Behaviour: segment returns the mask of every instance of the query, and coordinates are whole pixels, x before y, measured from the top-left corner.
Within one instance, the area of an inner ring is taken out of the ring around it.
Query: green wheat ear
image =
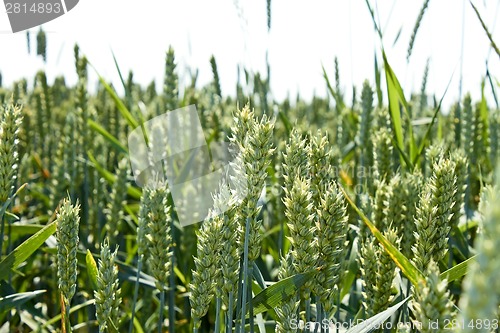
[[[191,315],[193,318],[195,328],[199,328],[201,324],[201,318],[208,312],[209,306],[215,294],[215,288],[219,278],[219,272],[217,269],[217,265],[219,258],[221,231],[222,227],[221,223],[221,219],[209,217],[203,223],[198,233],[197,254],[194,260],[196,269],[193,272],[193,277],[190,286],[191,294],[189,299],[191,306]]]
[[[454,305],[451,299],[450,293],[447,289],[447,280],[440,281],[440,272],[437,264],[432,260],[431,260],[426,270],[427,276],[425,282],[420,281],[415,297],[414,308],[415,306],[417,320],[421,323],[422,326],[420,331],[423,333],[440,332],[446,332],[447,323],[451,322],[453,315],[453,311]],[[431,323],[437,324],[439,328],[432,328]]]
[[[398,173],[391,179],[389,181],[387,188],[386,197],[384,207],[384,219],[383,226],[395,228],[400,235],[403,231],[407,212],[407,199],[408,197],[407,188],[400,174]]]
[[[461,114],[461,107],[460,103],[456,102],[451,106],[450,113],[451,128],[452,128],[450,135],[450,139],[454,148],[458,148],[462,147],[462,142],[461,144],[462,136],[462,130],[461,125],[462,127]]]
[[[406,173],[404,176],[402,185],[405,189],[406,194],[405,207],[406,208],[402,230],[401,252],[409,259],[413,259],[413,251],[412,249],[415,244],[415,235],[416,229],[415,218],[418,204],[422,189],[422,175],[419,170],[416,170],[412,173]]]
[[[223,205],[231,206],[235,199],[231,193],[227,184],[222,181],[218,195],[214,195],[214,207],[218,212],[221,225],[221,242],[220,259],[221,275],[219,280],[222,281],[222,300],[226,308],[232,311],[233,306],[231,296],[234,296],[237,290],[240,260],[241,252],[239,248],[238,236],[240,235],[239,225],[234,216],[235,208],[231,208],[227,211],[223,213]]]
[[[214,56],[212,55],[210,58],[210,63],[212,71],[213,77],[213,85],[215,94],[221,98],[222,96],[220,81],[218,72],[216,60]]]
[[[292,187],[295,180],[299,177],[307,177],[309,173],[310,164],[308,160],[308,151],[306,141],[295,127],[290,134],[289,142],[286,144],[285,151],[283,154],[283,162],[282,166],[284,182],[284,189]]]
[[[47,57],[46,53],[47,45],[47,40],[45,31],[40,27],[40,28],[36,36],[37,46],[37,55],[41,55],[44,61],[45,63],[46,61],[46,57]]]
[[[56,142],[54,135],[49,135],[49,133],[54,133],[55,128],[54,127],[53,115],[54,113],[52,107],[51,94],[47,82],[47,78],[44,71],[40,71],[36,74],[35,81],[34,94],[37,113],[37,119],[40,137],[40,154],[45,163],[48,165],[49,170],[52,168],[53,159],[48,157],[52,156],[53,148]]]
[[[279,319],[276,324],[275,333],[292,333],[297,332],[297,328],[292,328],[292,319],[296,320],[300,302],[298,300],[298,296],[293,296],[287,301],[283,303],[278,307],[276,309],[276,313]],[[293,258],[289,252],[286,257],[282,257],[280,260],[280,266],[278,274],[279,281],[294,275],[296,272],[294,268]]]
[[[360,257],[359,259],[363,285],[363,306],[367,318],[372,316],[387,309],[392,299],[391,290],[393,280],[395,276],[395,263],[375,238],[368,238],[365,242],[360,244]],[[396,246],[399,246],[399,239],[394,228],[383,233],[387,240]]]
[[[361,97],[361,102],[362,109],[361,118],[357,135],[356,142],[360,149],[360,165],[365,175],[365,170],[373,165],[373,144],[370,139],[372,130],[372,124],[374,107],[373,106],[373,91],[368,81],[364,81]],[[363,184],[366,176],[365,176],[358,180]]]
[[[378,270],[376,278],[375,298],[372,309],[373,314],[379,313],[387,309],[392,301],[392,291],[391,289],[395,274],[396,265],[390,256],[385,250],[381,244],[378,244],[377,250],[379,259],[378,266]],[[400,242],[395,229],[390,229],[383,233],[388,241],[395,246],[398,247]]]
[[[178,106],[179,100],[178,102],[179,97],[178,76],[176,70],[175,56],[174,49],[170,46],[166,56],[165,76],[164,81],[163,93],[164,91],[164,102],[166,110],[170,111],[175,110]]]
[[[452,227],[458,225],[460,220],[461,216],[465,215],[464,207],[465,199],[465,195],[467,188],[467,179],[468,161],[462,149],[457,149],[450,154],[450,159],[454,161],[455,167],[455,172],[457,179],[457,191],[455,192],[453,209],[452,210],[452,217],[450,221],[450,224]]]
[[[262,222],[258,217],[261,208],[258,204],[259,199],[265,186],[267,175],[267,169],[271,162],[271,157],[274,152],[272,137],[274,129],[274,122],[265,115],[257,121],[254,111],[250,109],[248,104],[244,108],[235,112],[235,124],[232,128],[232,135],[231,139],[239,148],[243,174],[239,176],[246,180],[248,192],[236,214],[237,221],[243,226],[248,219],[249,223],[248,238],[249,239],[248,256],[250,263],[259,258],[261,247],[261,228]],[[244,241],[244,234],[247,230],[241,229],[240,241]]]
[[[148,249],[148,240],[146,237],[149,232],[148,226],[150,209],[151,209],[151,202],[150,204],[151,196],[150,191],[146,187],[142,192],[139,211],[138,217],[137,238],[137,253],[139,258],[145,259],[149,256]]]
[[[348,221],[347,208],[344,196],[338,189],[337,185],[332,180],[321,194],[321,204],[318,213],[319,217],[316,222],[317,238],[318,266],[323,268],[316,277],[315,294],[319,297],[324,310],[328,315],[333,309],[334,305],[335,291],[339,289],[338,284],[341,278],[344,261],[348,248],[345,244],[348,227]]]
[[[321,204],[321,193],[324,192],[329,183],[333,178],[333,169],[329,162],[331,158],[330,144],[327,135],[322,134],[318,129],[318,133],[309,135],[310,141],[307,149],[309,157],[308,174],[311,184],[313,205],[318,208]]]
[[[442,145],[436,144],[432,144],[434,145],[429,146],[426,151],[425,153],[426,159],[429,164],[429,168],[432,173],[432,169],[435,163],[437,163],[440,159],[444,157],[444,148]]]
[[[373,305],[375,298],[375,294],[376,278],[378,270],[377,260],[378,262],[378,254],[375,242],[374,242],[373,238],[369,238],[360,244],[359,255],[359,262],[362,279],[363,290],[362,294],[363,306],[367,318],[373,314]]]
[[[374,133],[373,141],[374,151],[374,178],[379,181],[383,181],[391,178],[392,174],[392,164],[393,146],[391,140],[390,134],[388,129],[384,127],[379,129],[378,131]]]
[[[97,274],[97,288],[94,292],[96,308],[96,315],[100,333],[101,332],[111,332],[108,328],[110,322],[114,323],[117,327],[119,318],[119,307],[121,303],[121,289],[119,288],[118,273],[118,269],[115,263],[117,252],[117,247],[114,252],[111,252],[107,239],[101,246],[101,250],[99,262],[99,268]]]
[[[433,165],[433,170],[431,178],[427,184],[421,196],[416,218],[416,230],[415,234],[416,242],[413,248],[414,254],[414,261],[416,265],[420,270],[424,270],[432,259],[437,262],[444,258],[448,248],[448,235],[451,228],[450,222],[453,216],[454,211],[455,197],[457,190],[457,178],[455,174],[455,163],[448,159],[441,159]]]
[[[291,244],[292,253],[295,269],[298,273],[306,273],[316,268],[318,254],[315,236],[316,228],[313,221],[314,220],[312,194],[310,190],[311,185],[309,179],[297,178],[291,188],[285,188],[285,197],[283,201],[286,208],[285,213],[288,220],[287,224],[290,231],[290,235],[289,239]],[[313,281],[307,281],[301,291],[301,298],[307,301],[310,297],[310,292],[313,285]]]
[[[127,188],[127,179],[129,171],[129,163],[127,158],[123,158],[119,163],[116,173],[116,180],[113,184],[109,198],[109,202],[105,211],[106,221],[105,228],[110,242],[114,244],[121,228],[121,224],[124,218],[123,208],[126,202]]]
[[[497,165],[500,152],[500,147],[499,143],[500,137],[500,110],[497,109],[489,113],[489,122],[490,126],[489,130],[490,156],[490,163],[493,165]]]
[[[145,207],[147,214],[146,236],[149,258],[148,262],[151,274],[156,280],[156,287],[163,292],[168,284],[168,280],[170,269],[172,252],[170,250],[172,243],[170,228],[171,222],[170,211],[171,207],[167,203],[168,190],[164,185],[157,188],[151,188],[144,189],[148,198],[144,200]]]
[[[386,212],[388,208],[387,206],[388,202],[387,198],[390,196],[389,189],[389,185],[384,182],[386,181],[375,181],[376,190],[374,198],[372,198],[370,205],[372,209],[371,211],[373,222],[377,228],[382,231],[386,229],[388,226],[386,223]]]
[[[498,259],[498,249],[500,246],[500,225],[498,222],[500,219],[500,169],[497,169],[495,186],[487,186],[482,189],[480,206],[481,220],[480,227],[482,231],[475,240],[474,247],[477,252],[477,258],[472,264],[464,280],[463,287],[464,291],[459,304],[459,308],[462,309],[461,318],[466,323],[487,318],[498,318],[498,300],[500,296],[500,284],[498,278],[500,271],[500,262]],[[467,324],[463,332],[488,332],[490,330],[467,327]]]
[[[249,145],[242,149],[246,172],[248,179],[248,197],[247,206],[249,214],[246,216],[253,217],[250,222],[249,245],[249,260],[254,261],[259,257],[261,249],[261,241],[262,237],[260,229],[263,221],[257,221],[257,215],[261,207],[255,207],[265,185],[265,181],[267,176],[267,168],[271,162],[271,157],[275,150],[273,147],[272,137],[274,128],[274,123],[268,117],[264,115],[259,122],[256,123],[249,139]]]
[[[58,285],[67,305],[69,305],[76,291],[77,273],[77,253],[79,241],[78,235],[80,218],[79,216],[80,206],[77,202],[73,207],[69,199],[63,199],[62,203],[57,213],[56,217],[57,229],[56,233],[57,243],[57,265]]]
[[[66,191],[69,191],[70,195],[74,193],[76,169],[76,153],[78,144],[74,138],[76,127],[76,120],[75,113],[70,110],[65,117],[65,122],[62,135],[56,151],[56,157],[54,160],[52,183],[50,189],[50,208],[54,209],[58,202]]]
[[[225,207],[232,207],[239,199],[236,194],[232,193],[227,183],[222,180],[216,193],[213,197],[214,205],[198,232],[197,253],[194,260],[196,269],[193,273],[193,279],[190,285],[191,294],[189,299],[191,304],[191,313],[196,331],[200,326],[202,318],[208,311],[211,302],[215,295],[221,299],[228,311],[233,311],[238,283],[241,251],[238,247],[239,225],[234,215],[236,209],[232,208],[224,213]]]
[[[461,122],[461,128],[462,146],[461,146],[464,150],[467,158],[470,162],[474,160],[473,156],[475,155],[473,149],[474,139],[473,141],[474,129],[474,118],[471,97],[469,93],[464,97],[463,104]]]
[[[0,107],[0,203],[5,202],[10,196],[14,188],[17,177],[18,165],[19,161],[18,146],[19,142],[18,137],[22,119],[21,108],[12,104],[12,100],[5,108]]]
[[[410,59],[417,34],[418,31],[424,15],[427,9],[430,0],[425,0],[423,5],[420,11],[414,26],[412,33],[407,51],[407,62]]]

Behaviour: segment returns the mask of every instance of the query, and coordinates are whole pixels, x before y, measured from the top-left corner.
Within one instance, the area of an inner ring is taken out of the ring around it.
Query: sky
[[[406,93],[419,91],[426,62],[430,64],[427,90],[439,99],[451,82],[444,100],[445,105],[449,105],[459,97],[459,82],[461,72],[463,77],[463,92],[470,92],[475,99],[480,98],[480,83],[485,74],[487,58],[491,75],[500,81],[500,58],[490,49],[490,44],[468,0],[447,0],[431,1],[421,24],[410,61],[405,60],[408,44],[422,1],[396,0],[370,0],[377,12],[385,36],[381,43],[375,32],[365,0],[342,1],[338,0],[318,1],[272,0],[271,5],[272,18],[271,29],[267,31],[266,0],[171,1],[167,0],[80,0],[79,4],[65,15],[43,25],[43,29],[47,32],[47,63],[27,51],[26,32],[20,32],[12,35],[5,10],[0,11],[0,68],[5,86],[22,77],[30,77],[43,68],[51,82],[57,75],[64,75],[68,84],[76,83],[73,53],[73,46],[78,43],[81,50],[100,74],[120,87],[119,76],[113,61],[112,52],[116,55],[122,73],[133,69],[135,81],[145,85],[155,80],[160,91],[163,77],[166,50],[170,45],[174,48],[180,77],[189,80],[188,68],[199,69],[199,84],[208,83],[212,78],[209,60],[212,53],[217,61],[223,94],[234,94],[238,66],[265,73],[267,52],[271,70],[271,88],[274,98],[281,100],[297,93],[306,98],[316,95],[327,96],[326,86],[322,74],[322,64],[333,79],[334,73],[334,58],[338,56],[341,85],[348,99],[353,85],[360,87],[366,78],[374,85],[374,53],[380,57],[382,45]],[[500,1],[488,0],[473,0],[494,37],[500,45],[500,23],[496,23],[500,8]],[[35,37],[38,27],[31,30],[31,50],[36,49]],[[91,69],[91,85],[95,85],[95,74]],[[486,90],[491,104],[491,90]]]

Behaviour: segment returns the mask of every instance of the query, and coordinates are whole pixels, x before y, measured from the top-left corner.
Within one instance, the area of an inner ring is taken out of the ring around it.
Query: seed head
[[[496,169],[496,186],[486,186],[482,191],[480,208],[481,218],[481,226],[482,231],[477,237],[475,241],[474,246],[477,252],[477,258],[471,265],[463,283],[463,294],[460,300],[459,308],[462,309],[461,316],[465,323],[480,321],[486,318],[498,318],[498,300],[500,296],[500,284],[498,278],[500,271],[500,263],[498,259],[498,249],[500,245],[500,225],[498,222],[500,218],[500,170]],[[464,332],[489,332],[486,327],[479,328],[466,326]]]
[[[97,275],[97,289],[94,293],[96,308],[96,315],[99,326],[99,332],[108,332],[108,321],[111,321],[117,325],[118,325],[119,313],[119,307],[121,303],[121,289],[119,288],[118,273],[118,269],[115,264],[115,260],[117,253],[117,249],[113,252],[110,250],[108,241],[105,241],[101,247],[101,257],[99,260],[99,267]]]
[[[147,251],[150,255],[148,262],[151,273],[157,281],[157,287],[161,292],[168,284],[168,279],[170,270],[172,251],[171,252],[172,240],[170,230],[171,219],[170,216],[170,207],[167,203],[167,197],[168,193],[165,186],[153,188],[148,188],[144,189],[148,197],[145,201],[148,221],[146,238],[148,242],[148,247]]]
[[[442,332],[446,332],[446,324],[452,320],[453,316],[453,304],[450,298],[450,294],[447,289],[447,280],[440,281],[439,269],[436,263],[432,260],[431,260],[426,270],[426,283],[420,282],[417,289],[415,306],[417,319],[422,325],[421,333]],[[434,328],[431,323],[438,324],[438,329]]]
[[[57,213],[56,217],[57,229],[56,233],[57,243],[58,285],[60,290],[64,297],[65,301],[69,304],[76,291],[77,271],[77,252],[79,240],[78,234],[80,218],[79,213],[80,207],[78,203],[73,206],[69,199],[63,199],[62,203]]]
[[[21,108],[12,104],[12,101],[4,108],[0,107],[0,203],[4,202],[9,198],[12,193],[17,176],[19,159],[18,152],[18,146],[19,142],[18,137],[22,119]]]

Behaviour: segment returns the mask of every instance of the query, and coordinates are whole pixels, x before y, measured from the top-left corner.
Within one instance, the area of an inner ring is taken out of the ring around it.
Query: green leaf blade
[[[46,290],[35,290],[37,291],[26,292],[13,294],[5,297],[0,297],[0,313],[11,309],[19,306],[36,297],[37,296],[46,292]]]
[[[445,279],[449,282],[451,282],[459,279],[467,273],[469,265],[475,261],[477,256],[477,255],[474,256],[460,263],[440,274],[441,281]]]
[[[139,126],[139,123],[133,116],[127,108],[123,102],[118,96],[114,90],[97,71],[94,67],[95,71],[99,79],[99,80],[105,89],[113,100],[120,113],[123,115],[129,125],[134,129]]]
[[[382,312],[351,328],[346,333],[367,333],[372,331],[395,313],[409,298],[408,296],[407,298],[403,300],[395,305]]]
[[[36,251],[49,237],[55,233],[57,224],[56,222],[52,222],[39,231],[29,238],[15,249],[0,262],[0,280],[7,278],[10,272],[16,268]]]
[[[102,126],[90,119],[88,119],[87,122],[90,128],[99,134],[114,147],[120,152],[125,154],[128,155],[128,149],[120,143],[118,139],[116,138],[104,128]]]
[[[86,259],[86,266],[87,270],[93,289],[96,290],[97,288],[97,276],[98,270],[96,262],[91,252],[87,248]]]
[[[256,315],[264,312],[268,310],[273,309],[289,299],[291,297],[297,294],[300,288],[318,272],[315,270],[306,273],[296,274],[280,281],[263,290],[252,299],[253,307],[253,314]]]

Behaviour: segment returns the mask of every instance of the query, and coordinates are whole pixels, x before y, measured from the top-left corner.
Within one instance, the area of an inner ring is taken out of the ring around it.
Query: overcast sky
[[[12,34],[4,9],[0,14],[0,71],[5,85],[22,77],[32,77],[37,70],[44,68],[50,80],[63,73],[69,84],[76,83],[73,54],[73,46],[77,42],[90,61],[103,76],[120,86],[110,50],[115,53],[122,71],[133,70],[135,80],[145,85],[155,79],[160,90],[163,75],[165,53],[170,44],[175,48],[180,77],[187,76],[186,66],[200,69],[199,83],[205,83],[212,79],[209,58],[213,53],[217,60],[223,93],[234,94],[238,63],[246,68],[264,72],[266,49],[270,55],[272,91],[277,100],[300,92],[301,96],[326,95],[325,83],[322,77],[321,64],[333,76],[333,61],[335,56],[339,58],[342,85],[348,97],[353,83],[359,87],[365,78],[374,83],[374,52],[380,53],[380,45],[364,0],[342,1],[338,0],[310,1],[272,0],[272,28],[267,33],[266,0],[177,1],[155,0],[81,0],[77,7],[65,15],[42,26],[48,33],[48,61],[45,65],[39,57],[27,54],[26,32]],[[390,61],[406,92],[419,90],[425,64],[430,59],[428,91],[440,97],[454,72],[454,76],[446,101],[446,105],[458,97],[463,30],[463,91],[470,91],[475,98],[480,98],[480,82],[485,73],[485,62],[490,52],[489,42],[467,0],[447,0],[431,1],[419,31],[410,62],[406,62],[406,52],[412,29],[423,1],[370,0],[377,7],[384,33],[383,43]],[[499,1],[490,0],[480,1],[474,1],[498,43],[500,43],[500,30],[496,21],[499,11]],[[500,81],[500,60],[492,51],[489,57],[490,73]],[[35,38],[37,27],[32,32],[32,49],[36,48]],[[394,41],[401,28],[401,35],[394,46]]]

